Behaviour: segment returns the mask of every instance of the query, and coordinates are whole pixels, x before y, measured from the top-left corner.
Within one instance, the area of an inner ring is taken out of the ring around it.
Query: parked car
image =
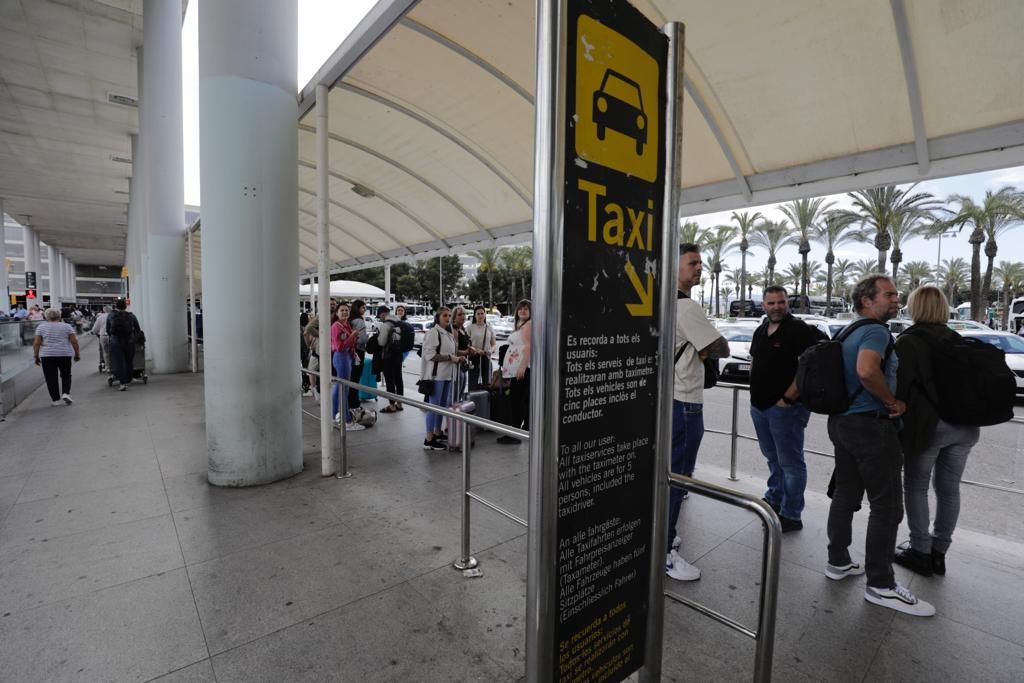
[[[749,349],[753,334],[757,326],[749,324],[723,324],[718,326],[718,331],[729,343],[730,357],[719,359],[720,380],[728,382],[749,383],[751,359]]]
[[[958,330],[959,334],[964,337],[976,338],[991,344],[1004,351],[1007,365],[1015,375],[1017,396],[1024,396],[1024,338],[1009,332],[1004,332],[988,330]]]
[[[510,335],[514,330],[514,318],[511,316],[506,316],[496,323],[492,325],[497,340],[507,340]]]

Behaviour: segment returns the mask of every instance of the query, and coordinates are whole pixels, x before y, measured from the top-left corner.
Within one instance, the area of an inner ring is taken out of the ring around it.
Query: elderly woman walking
[[[77,363],[80,359],[80,350],[75,332],[71,325],[61,322],[61,311],[53,308],[48,308],[44,314],[44,321],[37,326],[33,347],[35,363],[41,365],[50,397],[53,405],[69,404],[73,402],[70,395],[72,358]]]

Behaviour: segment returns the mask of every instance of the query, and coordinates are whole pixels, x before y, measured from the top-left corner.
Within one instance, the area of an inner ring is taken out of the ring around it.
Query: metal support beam
[[[914,56],[907,18],[904,0],[890,0],[891,7],[901,56],[915,140],[915,149],[919,174],[923,176],[928,173],[930,166],[930,161],[916,62]]]
[[[320,362],[320,397],[321,476],[329,476],[335,473],[333,453],[333,432],[330,371],[332,365],[330,339],[330,278],[329,274],[330,254],[329,227],[329,198],[328,95],[328,86],[319,83],[316,88],[316,143],[317,197],[318,275],[318,312],[319,328],[318,351]]]
[[[686,93],[690,95],[711,130],[736,178],[736,182],[742,194],[748,202],[752,199],[752,191],[733,152],[728,143],[721,128],[715,119],[702,95],[693,84],[692,79],[684,78],[684,86]]]
[[[186,234],[187,238],[187,256],[189,303],[190,317],[190,343],[191,373],[198,373],[198,333],[196,325],[197,320],[195,296],[194,275],[193,240],[193,230],[188,230]]]

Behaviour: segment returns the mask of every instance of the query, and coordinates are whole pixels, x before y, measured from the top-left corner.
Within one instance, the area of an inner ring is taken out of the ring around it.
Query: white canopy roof
[[[362,282],[343,280],[332,280],[330,284],[330,296],[335,298],[348,299],[358,299],[367,300],[384,299],[386,294],[383,289]],[[310,292],[310,285],[300,285],[299,290],[300,296],[308,296]],[[314,282],[312,286],[312,293],[318,294],[318,285]]]
[[[687,24],[682,182],[684,211],[688,215],[813,195],[1024,164],[1024,49],[1024,3],[993,0],[862,0],[851,2],[731,0],[638,0],[634,3],[658,25],[674,19]],[[535,2],[515,1],[381,0],[302,92],[299,111],[300,268],[315,269],[315,84],[329,83],[331,256],[343,270],[421,254],[443,253],[463,245],[525,240],[531,230]]]

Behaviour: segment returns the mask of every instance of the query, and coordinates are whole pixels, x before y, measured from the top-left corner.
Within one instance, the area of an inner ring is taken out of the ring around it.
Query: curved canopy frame
[[[690,215],[857,189],[878,184],[908,182],[1024,164],[1024,89],[1018,86],[1024,63],[1018,37],[1024,34],[1024,3],[912,0],[867,0],[855,3],[822,3],[811,0],[765,3],[754,0],[638,0],[634,3],[654,22],[681,21],[687,28],[682,170],[682,212]],[[531,233],[535,32],[533,3],[486,0],[454,6],[444,0],[381,0],[300,94],[298,117],[301,223],[315,211],[315,85],[329,85],[331,243],[340,247],[332,270],[348,270],[470,247],[525,241]],[[315,269],[316,250],[302,249],[300,270]]]

